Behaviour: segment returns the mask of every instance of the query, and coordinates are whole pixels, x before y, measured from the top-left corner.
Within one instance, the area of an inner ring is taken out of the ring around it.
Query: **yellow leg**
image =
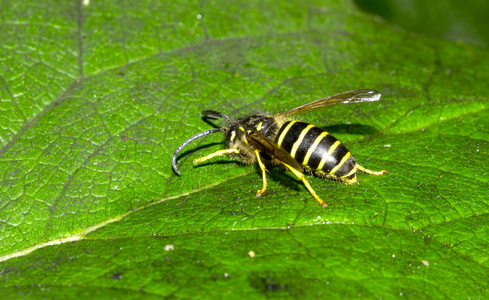
[[[238,154],[240,153],[238,149],[223,149],[225,150],[220,150],[203,157],[193,160],[193,163],[196,164],[207,160],[217,156],[221,156],[232,153],[236,153]]]
[[[265,166],[260,159],[259,150],[255,150],[255,155],[256,155],[259,166],[262,171],[263,185],[262,189],[258,191],[257,192],[256,196],[261,196],[266,190],[267,186],[266,175],[266,171],[267,171]]]
[[[339,177],[340,180],[347,184],[353,184],[357,182],[357,178],[356,174],[357,170],[357,164],[349,173],[343,176]],[[349,179],[345,179],[352,175],[355,174],[353,178]]]
[[[343,179],[343,182],[346,184],[353,184],[357,183],[357,177],[355,173],[355,176],[351,179]]]
[[[312,195],[322,206],[323,207],[329,206],[322,200],[319,197],[312,188],[309,183],[305,177],[303,173],[300,172],[288,165],[284,163],[283,163],[291,172],[301,180]]]
[[[379,172],[368,170],[370,169],[365,169],[365,168],[357,164],[356,167],[357,168],[361,171],[372,175],[381,175],[387,173],[387,170],[383,170]]]

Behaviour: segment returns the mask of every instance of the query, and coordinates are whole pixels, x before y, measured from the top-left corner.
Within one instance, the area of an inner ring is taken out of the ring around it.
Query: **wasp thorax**
[[[278,126],[274,118],[270,116],[266,115],[253,115],[248,117],[244,118],[238,120],[238,122],[244,130],[246,134],[260,133],[262,135],[272,139],[278,130]]]
[[[237,148],[243,150],[249,150],[251,149],[248,143],[248,140],[251,135],[257,133],[269,139],[273,140],[275,136],[279,129],[277,124],[273,117],[265,115],[254,115],[233,121],[232,121],[230,125],[226,134],[226,139],[228,143],[228,148]]]

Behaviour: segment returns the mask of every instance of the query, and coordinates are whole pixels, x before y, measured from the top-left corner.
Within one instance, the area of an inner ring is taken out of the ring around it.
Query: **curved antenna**
[[[181,173],[179,172],[176,160],[177,156],[182,149],[187,145],[194,141],[195,140],[200,138],[217,132],[220,132],[224,129],[220,128],[212,128],[214,129],[207,130],[203,132],[197,134],[191,137],[181,144],[175,151],[172,157],[172,166],[175,172],[179,175],[181,175]]]
[[[220,112],[215,111],[211,110],[204,110],[203,112],[202,110],[202,115],[208,117],[216,119],[221,118],[225,120],[230,120],[230,118],[222,113]]]

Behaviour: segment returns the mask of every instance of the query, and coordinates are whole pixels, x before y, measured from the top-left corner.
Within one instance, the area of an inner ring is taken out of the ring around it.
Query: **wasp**
[[[266,166],[273,166],[280,165],[291,171],[295,176],[301,180],[311,194],[324,208],[328,205],[316,194],[303,173],[307,173],[319,177],[331,179],[350,184],[357,183],[357,170],[374,175],[381,175],[388,172],[384,170],[378,172],[369,170],[356,163],[350,151],[338,140],[327,132],[311,124],[294,120],[290,117],[295,115],[327,108],[339,104],[379,101],[381,95],[378,91],[367,89],[358,89],[323,98],[275,115],[257,114],[238,119],[232,119],[220,112],[209,110],[203,110],[202,115],[209,118],[226,120],[227,127],[210,129],[192,136],[180,145],[175,151],[172,158],[172,166],[175,172],[180,175],[176,160],[179,153],[184,147],[198,139],[217,132],[222,132],[225,137],[227,148],[194,160],[194,165],[218,156],[228,155],[233,158],[237,158],[245,164],[257,164],[262,172],[263,185],[256,195],[261,196],[267,189]]]

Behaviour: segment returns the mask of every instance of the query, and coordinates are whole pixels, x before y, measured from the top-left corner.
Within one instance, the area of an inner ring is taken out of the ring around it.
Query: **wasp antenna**
[[[189,144],[195,140],[208,135],[218,132],[222,132],[223,128],[212,128],[214,129],[207,130],[203,132],[197,134],[191,137],[181,144],[175,151],[172,157],[172,166],[175,172],[179,175],[181,175],[181,174],[178,169],[177,162],[176,160],[179,153],[185,146]]]
[[[202,110],[202,115],[208,117],[216,119],[220,118],[226,120],[230,120],[230,118],[222,113],[220,112],[215,111],[211,110],[204,110],[203,112]]]

